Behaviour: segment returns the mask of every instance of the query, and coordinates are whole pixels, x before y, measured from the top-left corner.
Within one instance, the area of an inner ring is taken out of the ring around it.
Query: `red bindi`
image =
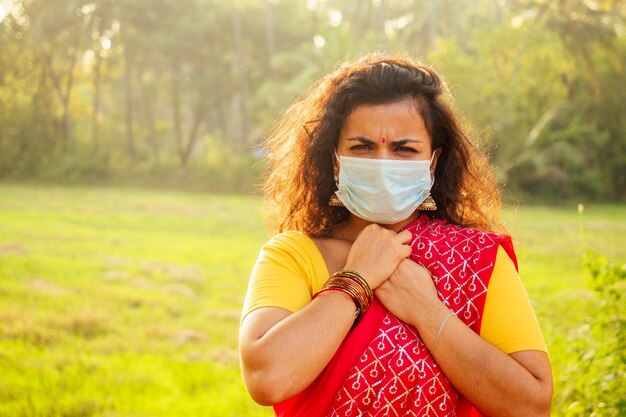
[[[385,137],[382,137],[381,139],[381,143],[384,144],[385,142]]]

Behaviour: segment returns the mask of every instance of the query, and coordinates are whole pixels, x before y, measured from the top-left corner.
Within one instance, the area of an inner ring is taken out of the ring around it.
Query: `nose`
[[[394,157],[393,153],[389,146],[384,145],[382,146],[377,147],[376,151],[373,156],[374,159],[393,159]]]

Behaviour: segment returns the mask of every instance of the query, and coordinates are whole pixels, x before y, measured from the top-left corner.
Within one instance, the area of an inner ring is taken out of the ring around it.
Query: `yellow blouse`
[[[244,303],[242,319],[253,310],[264,307],[279,307],[295,312],[310,302],[313,294],[319,290],[328,278],[329,274],[324,260],[318,248],[311,238],[302,232],[288,231],[275,236],[262,248],[252,272],[246,297]],[[501,246],[497,253],[496,261],[489,284],[480,333],[482,337],[507,354],[524,350],[537,350],[547,352],[542,333],[524,287],[512,261]]]

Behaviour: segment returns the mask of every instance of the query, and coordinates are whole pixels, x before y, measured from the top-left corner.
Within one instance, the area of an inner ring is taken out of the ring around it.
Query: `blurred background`
[[[263,155],[257,146],[279,114],[316,79],[340,62],[376,50],[407,53],[432,65],[445,77],[468,128],[490,149],[499,180],[509,195],[523,195],[545,201],[582,198],[605,201],[623,201],[626,196],[626,127],[622,103],[626,99],[624,3],[620,1],[580,0],[372,0],[244,1],[178,0],[123,1],[39,0],[21,1],[1,0],[0,9],[0,178],[57,180],[87,183],[138,183],[161,186],[169,183],[219,191],[247,191],[260,166],[250,162]]]
[[[454,106],[467,130],[487,149],[505,197],[504,221],[517,240],[522,276],[541,321],[555,372],[554,416],[626,416],[626,301],[626,116],[626,3],[619,0],[117,0],[0,0],[0,416],[269,416],[272,412],[252,403],[241,384],[237,360],[237,325],[248,276],[260,247],[269,237],[258,210],[261,200],[257,190],[264,165],[263,138],[285,108],[338,63],[376,50],[403,53],[432,65],[447,80]]]

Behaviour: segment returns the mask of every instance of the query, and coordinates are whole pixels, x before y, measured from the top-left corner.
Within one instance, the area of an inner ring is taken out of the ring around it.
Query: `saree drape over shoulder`
[[[386,310],[382,304],[375,299],[370,309],[359,324],[349,333],[324,371],[301,393],[274,406],[276,415],[281,417],[350,416],[455,416],[461,417],[480,416],[477,410],[456,391],[436,363],[415,328],[403,322]],[[476,333],[480,332],[487,291],[499,245],[504,248],[517,267],[510,237],[454,225],[423,216],[404,228],[412,233],[410,259],[424,266],[430,271],[440,298],[455,315]]]

